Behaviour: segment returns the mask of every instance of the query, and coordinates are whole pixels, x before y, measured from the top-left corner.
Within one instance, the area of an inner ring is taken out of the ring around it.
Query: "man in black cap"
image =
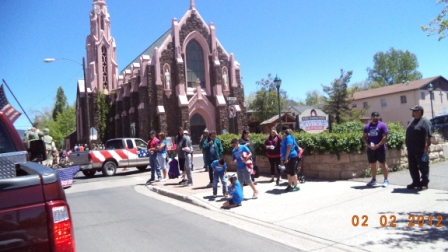
[[[408,155],[408,163],[410,174],[413,182],[406,187],[409,189],[419,189],[424,190],[428,189],[429,177],[429,157],[428,157],[432,134],[431,133],[431,124],[429,120],[424,117],[423,118],[424,110],[419,104],[411,108],[413,119],[410,123],[406,131],[406,144]]]
[[[376,183],[377,166],[377,162],[379,162],[384,176],[383,187],[388,187],[389,183],[388,178],[388,168],[386,162],[386,146],[385,144],[387,140],[388,129],[387,125],[379,120],[379,112],[371,112],[371,122],[366,124],[364,128],[363,138],[365,145],[367,149],[367,155],[372,175],[372,179],[366,186],[374,186]]]

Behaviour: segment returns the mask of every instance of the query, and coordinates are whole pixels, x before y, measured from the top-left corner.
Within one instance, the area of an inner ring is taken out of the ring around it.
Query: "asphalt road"
[[[277,243],[258,235],[198,214],[194,210],[203,211],[196,207],[193,211],[146,196],[136,192],[133,186],[121,186],[111,188],[71,193],[67,194],[75,229],[75,236],[77,251],[203,251],[270,251],[297,251],[296,249]],[[104,179],[104,184],[111,181]],[[213,218],[219,218],[218,214]]]

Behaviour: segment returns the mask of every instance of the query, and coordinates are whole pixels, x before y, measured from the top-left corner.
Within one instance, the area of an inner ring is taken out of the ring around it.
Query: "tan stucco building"
[[[379,112],[383,122],[401,122],[405,128],[412,118],[410,108],[416,105],[421,105],[424,109],[424,116],[429,119],[432,119],[431,111],[433,111],[434,117],[439,115],[448,114],[448,81],[442,76],[427,78],[379,88],[356,92],[353,95],[354,100],[351,104],[351,108],[368,108],[364,116],[370,117],[371,112],[375,111]],[[433,85],[432,110],[431,105],[430,93],[428,87],[430,83]]]

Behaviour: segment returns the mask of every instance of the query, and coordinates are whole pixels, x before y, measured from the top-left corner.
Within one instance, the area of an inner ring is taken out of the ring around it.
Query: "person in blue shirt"
[[[237,178],[235,174],[229,176],[229,180],[230,184],[228,189],[229,193],[232,197],[232,198],[227,201],[223,204],[222,208],[228,209],[234,207],[241,206],[241,203],[243,199],[243,193],[241,185]]]
[[[220,160],[214,160],[211,164],[210,166],[213,171],[213,198],[217,198],[217,188],[219,181],[221,179],[223,194],[226,198],[228,196],[227,191],[227,185],[225,175],[227,170],[227,166],[223,158],[218,159]]]
[[[246,167],[246,162],[251,159],[252,154],[247,146],[239,144],[238,140],[235,138],[231,140],[231,146],[233,147],[232,154],[232,158],[235,163],[237,163],[237,174],[240,184],[247,184],[252,188],[253,192],[253,199],[257,199],[258,197],[258,191],[250,177],[250,173]],[[245,152],[249,154],[244,159],[243,154]]]
[[[208,166],[211,166],[211,163],[216,160],[219,160],[223,152],[223,147],[221,141],[217,138],[216,137],[216,131],[210,131],[209,134],[208,138],[204,141],[202,148],[204,150],[206,157],[207,155],[206,160]],[[213,187],[214,180],[214,176],[213,169],[208,169],[209,175],[209,183],[206,187]]]
[[[292,132],[287,125],[283,125],[282,129],[285,135],[285,136],[281,144],[281,164],[285,166],[285,170],[287,174],[288,180],[288,185],[285,190],[286,192],[299,191],[300,189],[298,185],[297,172],[298,174],[298,154],[295,148],[297,144],[292,134]]]

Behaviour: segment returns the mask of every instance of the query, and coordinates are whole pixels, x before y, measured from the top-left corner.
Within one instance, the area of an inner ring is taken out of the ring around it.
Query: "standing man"
[[[161,180],[161,176],[160,167],[157,157],[157,149],[156,149],[159,142],[159,140],[156,136],[156,133],[153,129],[150,133],[150,139],[148,142],[148,148],[149,158],[151,170],[151,178],[145,184],[149,184],[153,182],[157,182]],[[158,178],[156,181],[155,176],[156,172]]]
[[[412,108],[411,107],[413,119],[410,123],[406,131],[406,144],[408,155],[408,164],[410,173],[412,180],[411,184],[407,185],[407,189],[419,189],[424,190],[428,189],[429,177],[429,147],[431,143],[431,124],[429,120],[423,117],[424,111],[423,107],[417,105]]]
[[[203,149],[203,145],[205,141],[207,141],[209,134],[209,133],[208,129],[205,129],[202,134],[199,142],[199,146],[201,149],[203,154],[203,158],[204,168],[207,173],[208,169],[208,164],[209,166],[208,157],[208,153],[207,151]]]
[[[45,128],[43,131],[44,136],[43,134],[42,140],[44,141],[47,154],[47,159],[41,163],[45,165],[46,165],[50,167],[53,165],[53,152],[56,148],[52,137],[49,135],[49,131],[50,132],[48,128]]]
[[[372,177],[371,181],[366,186],[373,186],[376,184],[377,166],[377,162],[379,162],[384,176],[383,187],[389,187],[388,174],[388,168],[386,164],[386,145],[388,130],[387,125],[379,120],[379,112],[371,112],[371,122],[366,124],[364,128],[363,138],[365,145],[367,149],[367,156],[371,171]]]

